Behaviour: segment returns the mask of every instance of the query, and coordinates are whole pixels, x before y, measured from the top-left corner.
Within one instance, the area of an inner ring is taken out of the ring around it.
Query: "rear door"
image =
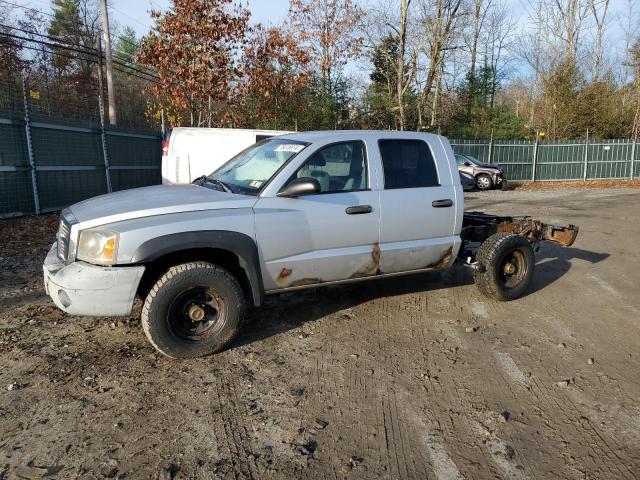
[[[378,141],[380,160],[382,165],[383,183],[380,192],[380,246],[381,250],[380,269],[382,273],[401,272],[429,268],[446,268],[452,261],[454,247],[459,240],[455,233],[457,207],[456,188],[452,179],[451,165],[444,148],[435,135],[416,135],[408,138],[383,138]]]
[[[291,198],[278,197],[274,192],[260,197],[255,206],[256,232],[263,267],[262,272],[266,290],[289,288],[373,275],[378,272],[379,248],[379,199],[368,164],[367,148],[362,140],[349,140],[318,147],[290,174],[280,173],[288,179],[283,185],[293,178],[309,177],[317,179],[321,186],[321,193]]]

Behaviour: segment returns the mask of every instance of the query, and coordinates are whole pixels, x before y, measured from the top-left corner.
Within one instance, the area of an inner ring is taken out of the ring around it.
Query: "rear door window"
[[[415,188],[439,186],[438,175],[432,153],[426,142],[419,140],[387,139],[378,141],[382,160],[385,184],[385,189]]]

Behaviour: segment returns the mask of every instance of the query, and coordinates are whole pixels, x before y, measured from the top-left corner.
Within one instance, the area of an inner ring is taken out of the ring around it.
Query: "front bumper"
[[[57,246],[55,242],[47,255],[43,266],[45,290],[58,307],[69,314],[91,316],[126,316],[130,314],[137,289],[145,268],[144,266],[121,267],[101,267],[78,261],[67,264],[63,263],[57,256]]]

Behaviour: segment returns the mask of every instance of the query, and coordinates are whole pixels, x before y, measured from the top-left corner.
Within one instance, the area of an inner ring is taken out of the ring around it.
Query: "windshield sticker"
[[[275,149],[276,152],[292,152],[297,153],[301,151],[305,146],[306,145],[296,144],[284,144],[277,146]]]
[[[249,186],[253,188],[260,188],[264,182],[259,180],[255,180],[251,182],[250,182]]]

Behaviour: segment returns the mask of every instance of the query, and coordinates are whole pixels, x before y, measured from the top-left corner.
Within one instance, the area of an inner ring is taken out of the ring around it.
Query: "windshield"
[[[458,166],[459,165],[463,165],[467,162],[480,166],[482,165],[480,161],[473,157],[468,155],[456,154],[456,158]]]
[[[243,151],[234,157],[209,176],[207,180],[221,182],[234,193],[257,195],[261,190],[282,166],[306,147],[308,143],[292,140],[274,138],[261,141]]]

